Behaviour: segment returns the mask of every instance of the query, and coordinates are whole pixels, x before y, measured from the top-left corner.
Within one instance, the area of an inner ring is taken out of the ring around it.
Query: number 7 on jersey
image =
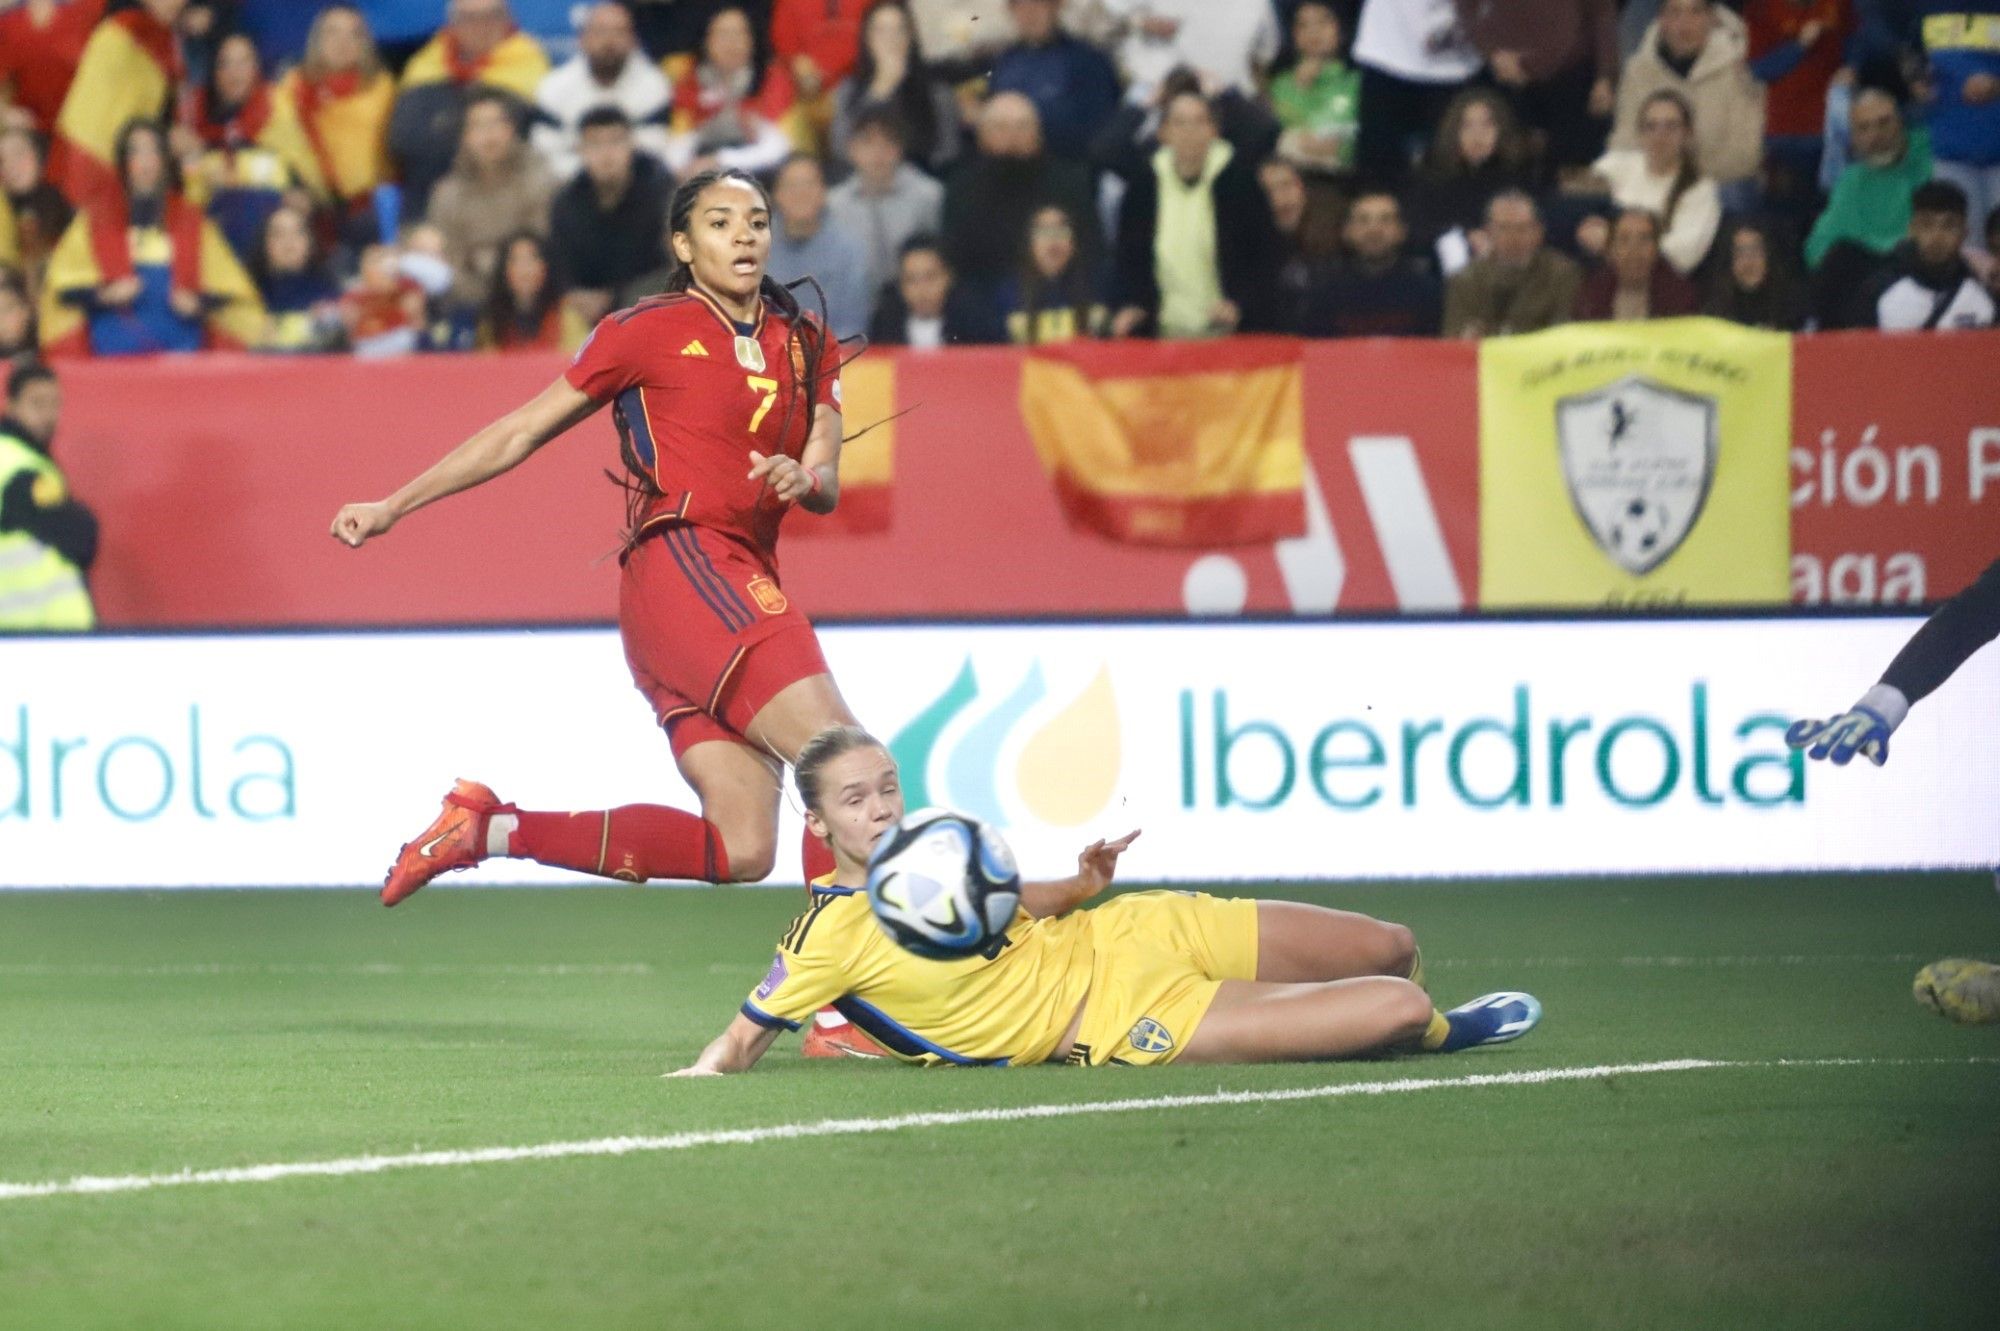
[[[754,434],[757,430],[775,402],[779,387],[778,382],[772,378],[752,375],[746,377],[747,385],[755,392],[763,394],[763,398],[754,412],[749,425],[749,432]]]

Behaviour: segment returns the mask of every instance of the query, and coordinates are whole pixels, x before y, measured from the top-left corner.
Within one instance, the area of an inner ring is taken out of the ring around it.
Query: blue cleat
[[[1451,1010],[1445,1014],[1451,1030],[1439,1051],[1452,1052],[1479,1046],[1510,1042],[1523,1036],[1540,1022],[1543,1012],[1541,1003],[1530,994],[1514,991],[1501,991],[1482,996]]]

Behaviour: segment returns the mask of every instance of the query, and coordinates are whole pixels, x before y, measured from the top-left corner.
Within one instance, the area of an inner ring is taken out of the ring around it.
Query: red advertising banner
[[[2000,331],[1929,335],[1830,334],[1795,339],[1792,474],[1793,598],[1800,604],[1913,604],[1951,596],[2000,555]]]
[[[611,619],[616,607],[620,496],[603,474],[618,458],[609,414],[594,418],[496,482],[416,514],[359,552],[336,545],[327,528],[340,503],[384,496],[473,430],[546,386],[563,368],[553,356],[505,355],[400,360],[202,358],[68,364],[58,457],[103,524],[103,548],[92,582],[106,626],[521,622]],[[1256,546],[1161,548],[1127,544],[1072,526],[1023,424],[1018,404],[1024,356],[1007,348],[893,355],[894,458],[877,457],[895,495],[884,522],[820,527],[805,513],[788,520],[780,557],[786,590],[819,617],[1262,612],[1463,608],[1476,584],[1475,360],[1469,344],[1323,344],[1303,349],[1307,524],[1302,536]],[[846,425],[854,431],[882,404],[855,400]]]
[[[340,503],[386,495],[470,432],[546,386],[563,368],[557,357],[525,354],[370,361],[221,356],[64,365],[66,408],[56,454],[104,527],[93,587],[106,626],[554,622],[610,619],[615,613],[621,496],[603,474],[618,458],[608,414],[592,419],[501,480],[417,514],[360,552],[339,547],[326,532]],[[1300,349],[1305,529],[1276,541],[1205,548],[1124,543],[1077,524],[1037,453],[1020,411],[1024,356],[1011,348],[868,354],[890,364],[848,402],[850,432],[893,410],[907,413],[854,451],[876,495],[868,522],[821,524],[803,513],[788,521],[780,558],[786,589],[818,618],[1449,611],[1473,608],[1478,588],[1478,356],[1471,342],[1309,342]],[[2000,552],[2000,332],[1924,336],[1830,335],[1796,340],[1793,472],[1794,595],[1800,603],[1934,600],[1961,588]]]

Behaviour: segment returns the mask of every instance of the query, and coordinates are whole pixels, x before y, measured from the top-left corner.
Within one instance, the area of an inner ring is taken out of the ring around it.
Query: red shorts
[[[796,681],[829,671],[809,620],[785,597],[768,562],[744,544],[708,529],[674,524],[644,539],[625,559],[620,598],[620,628],[629,667],[637,687],[648,699],[677,756],[699,742],[720,739],[742,742],[752,719],[777,693]]]

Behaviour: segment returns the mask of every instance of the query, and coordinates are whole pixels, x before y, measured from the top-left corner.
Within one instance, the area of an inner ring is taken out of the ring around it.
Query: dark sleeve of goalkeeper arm
[[[1941,606],[1898,653],[1882,677],[1881,683],[1896,690],[1912,705],[1938,688],[1973,654],[2000,635],[2000,560],[1996,560],[1969,586]]]
[[[50,505],[37,504],[33,497],[34,473],[23,470],[0,493],[0,530],[22,531],[56,551],[83,572],[88,572],[97,554],[99,530],[97,519],[88,507],[69,497]]]

